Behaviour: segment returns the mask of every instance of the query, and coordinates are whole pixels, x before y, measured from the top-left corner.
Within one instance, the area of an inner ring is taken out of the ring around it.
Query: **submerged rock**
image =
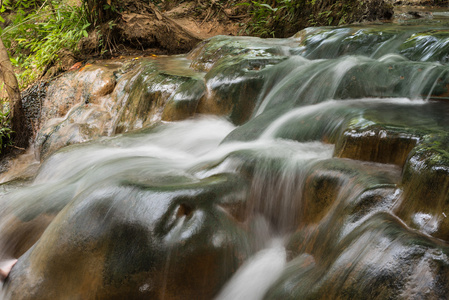
[[[449,219],[446,214],[449,209],[448,201],[449,183],[448,171],[449,161],[447,142],[448,138],[446,134],[440,135],[432,134],[424,137],[422,143],[413,150],[407,163],[404,167],[403,181],[404,189],[404,198],[396,213],[403,220],[411,227],[419,230],[427,234],[441,239],[447,241],[449,240]]]
[[[378,213],[369,218],[342,241],[332,246],[333,250],[327,255],[300,255],[287,264],[285,271],[267,294],[264,299],[295,299],[302,298],[325,299],[331,298],[338,299],[351,299],[355,298],[374,299],[442,299],[446,297],[448,287],[449,271],[448,246],[437,241],[416,233],[405,228],[401,222],[390,214]],[[301,249],[305,248],[310,238],[306,237],[299,244]],[[333,232],[329,232],[329,236],[335,236]]]

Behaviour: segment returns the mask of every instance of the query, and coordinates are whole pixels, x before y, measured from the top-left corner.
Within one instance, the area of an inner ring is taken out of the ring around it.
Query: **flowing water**
[[[2,175],[0,206],[0,260],[19,258],[3,287],[3,299],[436,299],[447,299],[449,284],[449,76],[448,58],[449,48],[449,19],[443,12],[429,20],[333,28],[309,28],[288,39],[262,39],[243,37],[214,37],[185,56],[144,59],[121,67],[111,75],[115,78],[114,102],[96,90],[82,92],[82,103],[43,125],[33,148],[42,162],[34,160],[31,152],[19,160],[12,171]],[[58,116],[49,108],[47,114]]]

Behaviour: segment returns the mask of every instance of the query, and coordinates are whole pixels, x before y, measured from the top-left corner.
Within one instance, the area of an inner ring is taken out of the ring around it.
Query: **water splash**
[[[286,253],[281,241],[279,240],[274,240],[269,248],[261,250],[247,260],[224,287],[215,300],[243,300],[248,299],[261,300],[269,288],[278,278],[281,274],[286,263]]]

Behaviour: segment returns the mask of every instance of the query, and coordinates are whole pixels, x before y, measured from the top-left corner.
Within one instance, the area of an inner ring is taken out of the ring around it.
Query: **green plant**
[[[120,1],[116,0],[82,0],[82,8],[86,13],[86,17],[89,22],[94,28],[108,21],[113,20],[117,17],[119,13],[122,9],[120,5]]]
[[[10,127],[9,109],[5,113],[2,108],[0,111],[0,153],[1,153],[3,149],[7,146],[12,144],[11,135],[13,132]]]
[[[70,6],[61,1],[45,1],[42,5],[38,6],[38,1],[16,1],[13,8],[16,12],[13,22],[1,32],[1,36],[5,44],[10,50],[11,61],[15,67],[19,68],[21,71],[18,77],[21,87],[27,86],[31,82],[37,79],[49,64],[53,63],[58,60],[58,52],[63,49],[75,50],[80,39],[88,36],[87,28],[91,25],[87,20],[86,12],[80,7]],[[2,6],[3,10],[7,9],[8,2]],[[28,10],[33,5],[34,9]]]
[[[257,0],[249,0],[243,4],[249,6],[249,11],[252,17],[245,30],[247,34],[253,34],[265,37],[269,36],[284,37],[291,35],[308,26],[318,26],[341,25],[353,22],[359,22],[363,20],[371,20],[380,18],[388,18],[392,16],[392,5],[382,0],[361,1],[363,0]]]
[[[279,8],[272,8],[269,4],[265,3],[260,3],[256,1],[252,1],[252,2],[254,8],[251,12],[254,22],[253,24],[254,32],[255,33],[261,36],[270,36],[274,35],[274,31],[270,29],[268,25],[271,20],[275,15],[278,9]]]
[[[287,26],[294,20],[297,11],[305,2],[305,0],[296,1],[294,0],[276,0],[272,1],[266,0],[262,1],[253,1],[240,4],[241,5],[246,5],[250,6],[250,13],[252,18],[248,26],[249,28],[248,33],[255,34],[264,37],[272,36],[275,37],[278,25]]]

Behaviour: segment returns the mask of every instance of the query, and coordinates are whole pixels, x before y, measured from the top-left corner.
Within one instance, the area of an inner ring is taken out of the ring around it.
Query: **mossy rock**
[[[404,192],[403,199],[397,210],[397,214],[410,226],[426,233],[432,236],[445,240],[449,240],[449,220],[446,213],[449,208],[449,199],[448,195],[449,187],[449,178],[448,174],[449,170],[448,134],[430,134],[423,137],[423,141],[412,152],[404,168],[404,173],[402,183]]]
[[[430,61],[439,62],[444,64],[449,62],[448,50],[449,50],[449,30],[430,30],[432,31],[427,31],[416,33],[410,37],[400,46],[399,51],[400,54],[403,55],[411,60],[420,61]]]

